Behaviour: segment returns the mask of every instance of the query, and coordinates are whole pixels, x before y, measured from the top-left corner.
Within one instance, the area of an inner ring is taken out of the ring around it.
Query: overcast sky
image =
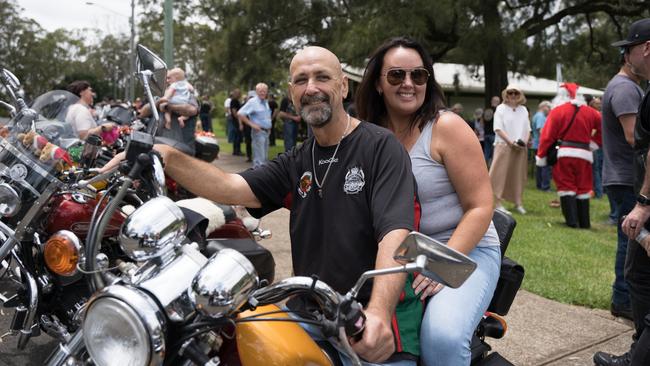
[[[130,26],[129,19],[131,12],[131,0],[97,0],[91,1],[96,5],[87,5],[88,0],[17,0],[17,4],[23,9],[23,16],[34,19],[44,28],[50,32],[58,28],[64,28],[68,30],[86,28],[95,28],[102,32],[114,34],[122,33],[126,34],[130,33]],[[136,18],[138,13],[138,7],[136,2]]]

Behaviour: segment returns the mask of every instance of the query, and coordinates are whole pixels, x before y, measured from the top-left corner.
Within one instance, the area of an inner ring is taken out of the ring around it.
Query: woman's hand
[[[412,286],[416,295],[420,295],[422,301],[428,297],[436,294],[441,291],[445,286],[432,280],[421,274],[418,274],[413,281]]]

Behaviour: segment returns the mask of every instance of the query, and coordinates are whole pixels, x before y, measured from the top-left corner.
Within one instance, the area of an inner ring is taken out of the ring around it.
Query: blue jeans
[[[471,357],[471,351],[470,346],[472,335],[490,303],[500,275],[500,268],[501,258],[499,245],[498,246],[476,247],[469,255],[477,264],[476,270],[461,287],[454,289],[445,287],[430,299],[426,307],[420,334],[421,352],[421,359],[424,365],[428,366],[439,365],[443,366],[454,365],[470,365]]]
[[[268,160],[269,136],[269,132],[264,130],[259,131],[253,130],[251,131],[252,143],[252,152],[253,168],[255,168],[264,165]]]
[[[603,154],[602,149],[598,149],[593,152],[592,177],[593,175],[593,188],[594,194],[596,198],[601,198],[603,194],[602,177]]]
[[[493,154],[493,148],[495,138],[495,134],[486,134],[484,137],[484,157],[489,166],[489,164],[492,158]]]
[[[628,214],[634,207],[636,203],[636,196],[633,186],[615,185],[606,186],[607,194],[613,204],[614,211],[618,213],[617,222],[617,249],[615,261],[615,280],[612,286],[612,303],[621,306],[627,306],[630,302],[628,286],[624,278],[624,269],[628,243],[628,238],[623,232],[621,228],[621,217]]]
[[[536,166],[536,188],[539,190],[546,191],[550,190],[551,186],[550,187],[552,167],[547,165],[542,167]]]
[[[283,121],[283,136],[284,142],[285,152],[291,150],[296,144],[297,135],[298,131],[298,124],[292,120],[287,119]]]

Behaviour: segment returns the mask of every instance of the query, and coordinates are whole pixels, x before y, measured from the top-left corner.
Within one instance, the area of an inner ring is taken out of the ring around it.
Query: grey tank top
[[[448,242],[464,213],[457,194],[448,176],[445,166],[431,158],[430,150],[432,127],[435,121],[431,121],[425,126],[416,142],[409,152],[412,164],[412,170],[417,182],[418,194],[421,207],[420,232],[444,243]],[[492,221],[489,228],[477,246],[499,246],[498,235]]]

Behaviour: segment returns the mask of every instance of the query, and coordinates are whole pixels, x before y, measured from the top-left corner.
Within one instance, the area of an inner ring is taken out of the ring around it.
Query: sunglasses
[[[407,74],[410,74],[410,77],[414,84],[418,85],[422,85],[426,84],[430,75],[428,71],[424,68],[417,68],[413,69],[391,69],[387,71],[385,75],[389,84],[394,85],[400,85],[405,81]]]
[[[507,95],[519,95],[520,93],[519,91],[513,90],[509,90],[511,91],[507,91]]]

